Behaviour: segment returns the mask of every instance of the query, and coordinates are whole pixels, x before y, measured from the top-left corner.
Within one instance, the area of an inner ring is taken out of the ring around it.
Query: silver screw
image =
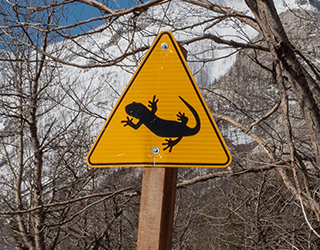
[[[165,50],[169,48],[167,47],[169,47],[167,43],[162,43],[161,46],[162,49]]]
[[[152,150],[152,153],[156,155],[156,153],[157,155],[160,151],[158,147],[154,147]]]

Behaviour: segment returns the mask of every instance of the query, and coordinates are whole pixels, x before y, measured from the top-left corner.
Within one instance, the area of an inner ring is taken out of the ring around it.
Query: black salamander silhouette
[[[141,103],[134,102],[126,106],[125,110],[128,115],[126,120],[121,121],[125,126],[129,126],[136,130],[143,124],[148,128],[151,132],[160,137],[169,137],[169,139],[164,139],[167,141],[161,145],[167,146],[162,150],[165,150],[169,148],[169,152],[171,152],[173,147],[180,142],[183,137],[188,136],[192,136],[198,133],[200,129],[200,119],[198,114],[194,108],[186,101],[182,97],[178,96],[182,101],[189,109],[192,113],[196,121],[196,124],[194,128],[191,128],[187,126],[188,119],[185,115],[185,113],[178,112],[177,116],[179,121],[174,121],[162,119],[155,115],[157,108],[158,100],[154,94],[152,101],[149,101],[149,106],[151,110]],[[136,124],[133,122],[133,118],[128,117],[131,116],[139,120]],[[178,138],[174,140],[170,138]]]

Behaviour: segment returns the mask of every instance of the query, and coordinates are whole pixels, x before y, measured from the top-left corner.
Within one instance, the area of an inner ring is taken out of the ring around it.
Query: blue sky
[[[95,8],[83,3],[74,3],[69,5],[69,14],[68,21],[69,23],[73,23],[77,20],[85,20],[89,18],[96,17],[101,15],[100,11]],[[138,1],[136,0],[108,0],[109,6],[110,8],[115,9],[131,7]],[[90,28],[94,28],[102,24],[104,22],[93,22],[95,23],[90,23],[90,27],[81,27],[86,31],[90,29]],[[81,32],[79,28],[73,32],[77,33]]]

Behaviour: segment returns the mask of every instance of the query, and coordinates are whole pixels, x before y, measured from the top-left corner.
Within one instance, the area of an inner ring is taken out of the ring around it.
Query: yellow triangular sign
[[[93,145],[87,157],[87,163],[92,167],[146,166],[165,167],[225,167],[231,163],[231,156],[223,139],[195,82],[178,45],[171,32],[166,31],[159,34],[121,96]]]

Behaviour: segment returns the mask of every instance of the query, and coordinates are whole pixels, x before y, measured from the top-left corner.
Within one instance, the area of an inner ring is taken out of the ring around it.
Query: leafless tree
[[[131,189],[129,182],[116,185],[107,183],[103,184],[105,177],[114,175],[121,176],[120,171],[98,171],[87,168],[84,157],[92,143],[87,129],[97,118],[102,120],[102,116],[91,110],[89,104],[93,98],[101,94],[101,86],[92,86],[92,79],[88,78],[85,86],[73,86],[79,82],[77,78],[68,78],[62,71],[60,60],[65,60],[65,45],[55,30],[56,20],[61,14],[57,6],[45,7],[41,10],[30,8],[28,2],[18,1],[13,3],[7,2],[2,8],[3,12],[1,22],[1,58],[3,62],[1,73],[1,123],[3,127],[1,131],[1,215],[8,220],[3,222],[1,237],[7,246],[19,249],[64,249],[68,247],[90,248],[97,249],[108,237],[111,250],[123,245],[122,241],[130,232],[126,232],[116,237],[114,231],[121,231],[130,222],[134,226],[136,222],[130,215],[130,209],[122,213],[123,208],[131,202],[132,198],[118,198],[118,196]],[[99,219],[102,214],[106,216],[103,224]],[[105,111],[109,109],[100,104],[99,109]],[[100,207],[109,207],[108,212],[102,209],[100,214]],[[92,217],[90,212],[96,210],[96,214]],[[109,74],[102,79],[108,80]],[[93,233],[89,228],[94,228]]]
[[[201,241],[203,249],[217,248],[226,249],[244,248],[249,249],[281,248],[310,249],[317,247],[320,215],[318,186],[320,154],[319,72],[316,53],[311,53],[319,45],[310,41],[306,50],[278,15],[273,0],[245,0],[241,10],[206,0],[153,0],[132,2],[132,7],[121,9],[107,1],[86,0],[40,1],[7,0],[0,8],[1,74],[1,170],[1,214],[6,220],[0,221],[6,229],[2,233],[7,245],[22,249],[63,249],[67,247],[83,249],[127,249],[134,246],[137,223],[139,175],[137,170],[93,170],[87,168],[84,158],[93,141],[95,132],[88,131],[88,127],[99,130],[125,84],[117,82],[117,73],[103,69],[119,67],[125,72],[121,76],[125,81],[132,74],[156,35],[161,29],[170,29],[188,50],[188,62],[218,123],[232,151],[234,161],[230,169],[219,171],[187,169],[181,170],[176,212],[174,245],[175,249],[198,248]],[[229,73],[217,81],[208,82],[218,59],[234,60],[236,54],[239,59]],[[68,19],[74,3],[98,10],[100,14],[84,20],[79,18],[72,22]],[[304,26],[315,24],[318,33],[317,14],[302,9],[298,11],[287,9]],[[223,33],[224,28],[233,28],[232,35]],[[92,25],[95,21],[104,22],[99,28]],[[124,178],[126,182],[119,183],[119,178]],[[241,135],[246,140],[236,140]],[[100,84],[96,84],[98,76]]]

